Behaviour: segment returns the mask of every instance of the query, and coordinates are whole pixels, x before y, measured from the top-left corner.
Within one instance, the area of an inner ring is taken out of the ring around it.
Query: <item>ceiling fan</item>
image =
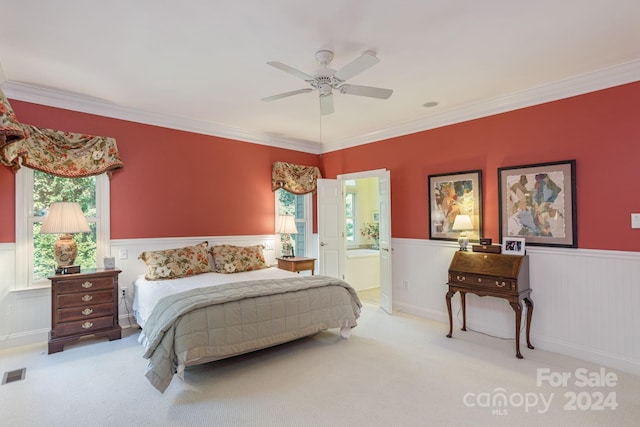
[[[333,89],[345,94],[369,97],[381,99],[388,99],[394,90],[367,86],[355,85],[344,83],[349,79],[376,64],[379,60],[372,51],[366,51],[360,56],[337,71],[328,67],[334,56],[333,52],[328,50],[318,50],[315,55],[317,60],[321,66],[312,76],[280,62],[272,61],[267,64],[286,72],[309,83],[311,87],[283,93],[263,98],[262,101],[271,101],[294,95],[319,90],[320,110],[322,115],[327,115],[334,112],[333,97],[332,93]]]

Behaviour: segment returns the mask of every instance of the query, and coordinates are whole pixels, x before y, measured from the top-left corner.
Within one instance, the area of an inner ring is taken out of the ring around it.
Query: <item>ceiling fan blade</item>
[[[306,89],[301,89],[293,91],[283,93],[274,95],[268,97],[262,98],[262,101],[271,101],[298,94],[309,92],[315,90],[311,88],[304,88]]]
[[[379,60],[372,52],[368,51],[362,54],[362,55],[343,67],[334,74],[335,78],[343,82],[356,75],[364,71],[379,62]]]
[[[340,93],[346,94],[369,97],[383,99],[388,99],[392,94],[394,90],[381,88],[365,86],[344,84],[339,87]]]
[[[326,95],[320,95],[320,107],[321,115],[328,115],[333,113],[334,111],[333,95],[330,93]]]
[[[267,62],[267,64],[288,73],[305,81],[310,82],[314,80],[314,77],[308,74],[282,63],[274,61],[270,61],[272,62]]]

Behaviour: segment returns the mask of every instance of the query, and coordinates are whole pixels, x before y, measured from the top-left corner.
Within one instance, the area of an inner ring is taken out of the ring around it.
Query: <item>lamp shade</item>
[[[456,217],[453,224],[452,229],[457,231],[464,230],[471,230],[473,229],[473,225],[471,219],[469,215],[460,214],[456,216]]]
[[[295,222],[294,216],[290,215],[282,215],[277,218],[276,225],[276,230],[275,230],[277,234],[297,234],[298,232]]]
[[[66,234],[90,232],[91,230],[79,204],[75,202],[55,202],[50,205],[48,212],[43,222],[40,233],[45,234]]]

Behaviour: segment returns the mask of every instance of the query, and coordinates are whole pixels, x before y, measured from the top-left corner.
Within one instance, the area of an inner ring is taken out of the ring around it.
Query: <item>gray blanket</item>
[[[162,392],[168,387],[174,374],[182,375],[185,367],[233,356],[293,340],[331,328],[347,328],[356,326],[361,304],[353,288],[344,281],[326,276],[300,276],[284,279],[264,279],[195,289],[166,297],[160,300],[152,312],[139,339],[145,349],[144,357],[149,359],[146,376],[153,385]]]

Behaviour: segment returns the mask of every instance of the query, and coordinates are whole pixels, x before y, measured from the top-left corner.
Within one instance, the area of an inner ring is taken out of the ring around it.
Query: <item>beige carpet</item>
[[[376,288],[366,289],[357,291],[358,296],[362,302],[369,303],[375,305],[380,305],[380,288],[378,287]]]
[[[536,370],[541,368],[553,373],[575,373],[578,368],[597,373],[600,366],[540,350],[523,349],[524,360],[514,358],[513,343],[470,332],[457,331],[452,339],[446,339],[447,325],[399,313],[389,316],[376,306],[365,304],[361,318],[350,340],[341,339],[335,330],[263,351],[189,369],[184,382],[176,377],[164,395],[157,392],[144,377],[145,364],[135,330],[127,330],[123,339],[112,342],[92,339],[69,346],[61,353],[47,355],[45,344],[0,352],[0,373],[27,367],[26,379],[0,386],[0,424],[10,426],[386,426],[636,426],[640,417],[640,377],[605,369],[618,376],[614,387],[577,387],[572,380],[567,386],[536,385]],[[618,407],[614,410],[568,410],[566,393],[582,393],[582,399],[597,398],[597,393],[614,393]],[[504,406],[485,404],[502,393],[510,399]],[[544,407],[539,398],[552,399],[549,408]],[[525,398],[532,404],[524,408]],[[534,395],[539,401],[533,406]]]

